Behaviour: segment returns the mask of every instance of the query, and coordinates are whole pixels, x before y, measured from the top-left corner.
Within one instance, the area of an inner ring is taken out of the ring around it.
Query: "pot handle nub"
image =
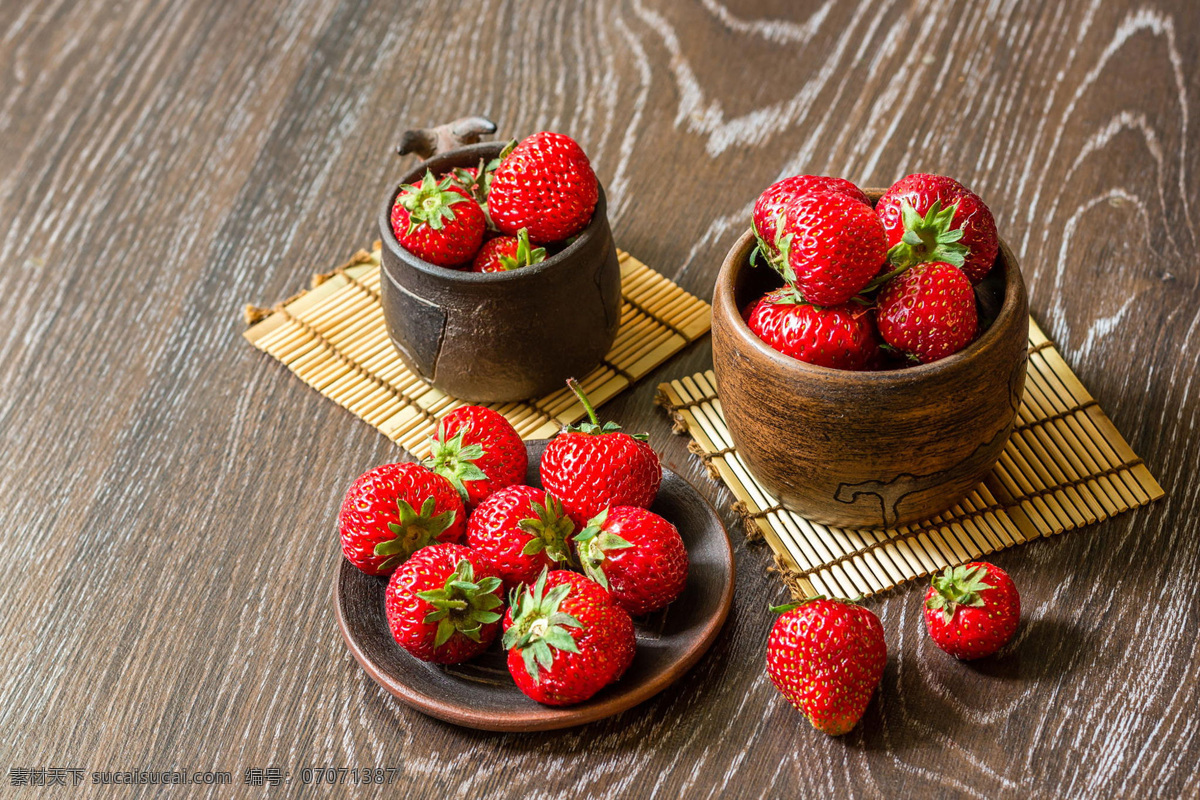
[[[481,115],[461,118],[435,127],[407,130],[403,135],[400,143],[396,149],[398,156],[414,154],[423,159],[428,159],[438,153],[479,142],[481,136],[494,134],[498,128],[495,123]]]

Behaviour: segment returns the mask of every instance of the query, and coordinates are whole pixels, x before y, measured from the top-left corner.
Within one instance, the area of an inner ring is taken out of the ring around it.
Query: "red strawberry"
[[[469,508],[476,506],[491,493],[503,487],[523,483],[527,469],[527,452],[523,440],[508,420],[498,412],[481,406],[463,406],[448,413],[441,419],[428,456],[423,463],[433,471],[449,480],[458,491]]]
[[[500,608],[503,604],[501,582],[468,548],[455,544],[441,544],[424,548],[394,572],[386,588],[385,611],[389,627],[397,643],[415,657],[423,661],[444,664],[461,663],[484,651],[494,640],[499,632]]]
[[[747,324],[756,335],[771,347],[798,360],[836,369],[864,370],[878,359],[879,342],[870,309],[853,303],[829,307],[819,307],[803,302],[789,286],[769,292],[751,307]]]
[[[841,735],[851,730],[862,716],[883,675],[887,655],[882,627],[877,617],[866,608],[844,601],[817,598],[775,609],[784,611],[776,621],[769,638],[766,659],[767,672],[775,686],[792,705],[803,713],[816,728],[830,735]]]
[[[475,257],[471,268],[472,272],[500,272],[513,270],[539,263],[545,260],[547,254],[544,248],[534,248],[529,241],[527,229],[521,228],[516,237],[500,236],[486,242]]]
[[[629,614],[615,604],[610,593],[584,575],[563,570],[542,573],[534,585],[513,596],[504,623],[503,647],[508,650],[508,668],[519,689],[532,699],[547,705],[567,705],[585,701],[607,685],[619,679],[632,662],[635,648],[634,630]]]
[[[886,282],[877,300],[877,323],[880,334],[888,345],[922,363],[931,363],[965,348],[976,336],[978,321],[974,292],[970,282],[960,269],[944,262],[932,262],[912,267]]]
[[[434,542],[461,542],[466,524],[466,514],[461,499],[449,481],[419,464],[408,462],[383,465],[365,473],[355,480],[345,495],[338,518],[343,553],[350,562],[369,575],[386,575],[418,550]]]
[[[568,538],[576,528],[558,500],[540,489],[523,485],[506,487],[490,495],[470,516],[467,532],[467,543],[478,556],[504,580],[506,590],[511,590],[523,583],[532,583],[544,569],[569,560]]]
[[[890,259],[898,266],[931,261],[942,261],[961,268],[973,284],[978,282],[992,269],[998,250],[998,238],[993,215],[981,199],[954,179],[931,174],[912,174],[893,184],[877,203],[876,208],[887,232]]]
[[[808,302],[824,306],[843,304],[862,290],[886,263],[887,240],[882,222],[871,207],[840,193],[815,192],[794,197],[782,211],[774,237],[769,240],[778,250],[778,257],[771,261],[787,282],[794,285]]]
[[[645,435],[632,435],[621,432],[617,423],[609,422],[601,426],[594,410],[577,383],[572,379],[567,383],[579,398],[588,415],[589,420],[568,428],[553,438],[546,447],[540,465],[541,482],[548,492],[561,500],[579,528],[601,511],[614,505],[650,506],[657,495],[662,475],[658,456],[645,440]]]
[[[1012,638],[1018,627],[1020,616],[1020,599],[1016,588],[1009,576],[1000,568],[985,562],[972,562],[958,567],[949,567],[940,575],[935,575],[925,595],[924,616],[929,633],[940,649],[961,659],[970,660],[994,654]]]
[[[530,239],[537,243],[550,243],[562,241],[582,231],[589,223],[598,199],[599,185],[586,154],[574,140],[564,134],[541,132],[528,137],[502,155],[492,175],[488,191],[488,208],[493,223],[503,234],[516,235],[520,228],[527,228]]]
[[[787,205],[799,196],[819,191],[839,193],[870,206],[870,200],[856,185],[842,178],[807,175],[798,175],[782,179],[768,187],[757,199],[752,213],[753,226],[761,246],[768,257],[778,254],[774,242],[780,216]]]
[[[420,258],[438,266],[455,267],[471,260],[480,247],[486,226],[486,219],[483,211],[467,192],[447,177],[439,182],[428,170],[421,183],[402,187],[392,208],[391,221],[393,232],[401,246]]]
[[[605,510],[589,521],[588,526],[574,537],[580,561],[586,574],[611,592],[617,605],[636,616],[659,610],[677,599],[684,589],[688,573],[688,557],[683,541],[676,527],[661,517],[643,508],[628,506],[616,506]]]

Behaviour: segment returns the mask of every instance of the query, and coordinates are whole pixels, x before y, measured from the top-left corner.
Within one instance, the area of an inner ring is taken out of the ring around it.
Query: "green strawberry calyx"
[[[512,592],[510,599],[513,623],[504,633],[502,644],[506,650],[519,649],[527,672],[534,683],[538,683],[540,670],[552,667],[556,651],[579,653],[578,647],[568,628],[582,628],[583,624],[576,617],[558,610],[572,588],[570,584],[562,584],[546,591],[547,570],[543,569],[535,584]]]
[[[455,214],[451,206],[461,202],[468,202],[469,198],[450,189],[455,182],[452,176],[447,176],[439,182],[428,168],[420,184],[409,184],[402,187],[397,202],[409,212],[409,225],[407,233],[411,235],[421,224],[425,224],[433,230],[442,230],[444,223],[455,219]]]
[[[473,176],[466,168],[456,167],[450,173],[454,184],[466,191],[482,206],[486,203],[487,196],[490,186],[493,169],[489,169],[489,164],[481,158],[476,168],[476,172]]]
[[[944,572],[933,577],[931,583],[935,590],[934,594],[928,598],[925,604],[930,610],[942,610],[946,624],[951,621],[958,607],[962,606],[975,607],[983,607],[985,603],[980,593],[984,590],[995,588],[984,581],[988,574],[986,566],[979,565],[969,569],[964,565],[953,567],[947,567]]]
[[[454,571],[446,580],[442,588],[419,592],[417,596],[435,608],[422,619],[425,624],[437,623],[434,646],[439,647],[447,642],[456,631],[476,642],[481,641],[481,626],[497,622],[502,614],[494,610],[502,605],[502,599],[495,592],[501,585],[501,579],[490,575],[476,582],[472,565],[468,559],[464,558],[458,562]]]
[[[952,228],[953,218],[958,208],[958,201],[944,208],[941,201],[934,201],[923,218],[906,200],[901,200],[901,214],[904,233],[900,241],[888,251],[888,260],[902,271],[918,263],[934,261],[942,261],[961,268],[970,250],[960,242],[964,234],[961,228]]]
[[[563,433],[579,433],[593,435],[599,435],[613,433],[621,431],[621,427],[618,423],[610,421],[601,425],[594,408],[576,379],[570,377],[566,382],[568,386],[576,396],[585,410],[588,418],[574,425],[565,427]],[[648,434],[642,433],[638,434],[628,434],[633,438],[643,441],[648,441]]]
[[[527,228],[523,227],[517,232],[517,249],[513,256],[502,255],[499,260],[504,270],[509,271],[536,264],[545,260],[547,255],[546,249],[540,247],[534,248],[530,242]]]
[[[519,520],[518,527],[533,537],[522,548],[523,555],[533,555],[543,551],[552,561],[570,563],[571,555],[568,540],[575,529],[574,523],[566,513],[564,506],[557,498],[548,495],[545,504],[531,503],[535,517]]]
[[[423,501],[420,511],[415,510],[405,499],[397,498],[399,523],[388,523],[389,530],[394,534],[396,538],[380,542],[373,547],[375,556],[389,556],[378,568],[382,570],[391,568],[404,561],[415,552],[433,541],[453,523],[456,513],[455,509],[449,509],[434,516],[435,501],[433,497],[428,497]]]
[[[464,445],[465,429],[459,431],[454,437],[446,439],[444,421],[441,421],[431,443],[431,454],[421,464],[450,481],[465,503],[468,499],[468,492],[464,482],[471,481],[487,480],[488,476],[476,463],[487,451],[479,444]]]
[[[608,580],[603,568],[608,551],[630,548],[633,544],[616,534],[604,530],[603,527],[607,519],[609,509],[605,509],[588,521],[584,529],[574,537],[577,547],[582,568],[587,575],[606,589],[610,588]]]
[[[817,594],[805,598],[801,600],[777,606],[769,607],[772,613],[782,614],[800,607],[809,603],[821,600],[829,600],[833,602],[849,605],[859,605],[864,598],[860,595],[853,598],[829,598],[822,594]]]

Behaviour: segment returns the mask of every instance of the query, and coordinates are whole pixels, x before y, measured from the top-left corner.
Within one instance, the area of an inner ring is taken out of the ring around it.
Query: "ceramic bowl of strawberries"
[[[585,374],[599,364],[611,346],[620,323],[620,268],[606,213],[606,197],[581,146],[564,134],[542,131],[515,143],[474,143],[436,153],[412,167],[387,195],[379,216],[382,257],[381,301],[390,339],[409,368],[446,393],[469,402],[507,402],[539,396],[561,387],[566,377]]]
[[[1026,292],[1016,258],[997,234],[992,214],[982,200],[958,181],[942,176],[914,173],[885,190],[863,190],[841,178],[801,175],[774,183],[756,201],[752,229],[737,242],[722,265],[714,295],[713,332],[714,368],[730,433],[746,465],[783,506],[819,523],[851,528],[889,528],[927,518],[952,508],[985,476],[998,459],[1012,429],[1023,390],[1027,355],[1028,313]]]
[[[654,695],[686,672],[715,640],[733,601],[733,558],[720,518],[694,488],[663,466],[645,438],[622,431],[615,423],[600,423],[582,391],[572,382],[590,417],[549,440],[523,442],[504,416],[484,406],[460,406],[443,417],[423,462],[387,464],[364,473],[348,488],[337,520],[344,558],[334,586],[338,622],[351,652],[371,677],[395,696],[427,714],[465,726],[502,731],[548,730],[586,723],[618,713]]]

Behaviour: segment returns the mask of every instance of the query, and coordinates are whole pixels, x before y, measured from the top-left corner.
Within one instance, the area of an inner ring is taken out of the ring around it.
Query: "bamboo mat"
[[[677,432],[691,435],[690,450],[702,458],[713,478],[723,481],[736,498],[735,506],[751,539],[765,538],[774,553],[776,568],[797,600],[816,594],[838,597],[868,596],[998,550],[1091,524],[1160,498],[1165,493],[1038,326],[1030,320],[1028,374],[1015,430],[992,472],[959,505],[927,521],[887,530],[850,530],[820,525],[781,508],[748,471],[729,437],[712,371],[659,386],[659,401],[674,416]]]
[[[314,276],[313,288],[267,309],[247,306],[245,337],[257,347],[279,360],[308,384],[370,424],[414,455],[422,455],[440,417],[465,403],[430,386],[405,366],[388,339],[380,301],[380,251],[378,241],[372,251],[360,251],[351,261],[331,272]],[[711,307],[623,251],[619,252],[623,301],[621,327],[606,360],[580,382],[593,404],[599,406],[707,332],[711,323]],[[489,406],[506,416],[524,439],[548,438],[564,426],[581,420],[586,413],[573,394],[565,388],[535,400]]]

